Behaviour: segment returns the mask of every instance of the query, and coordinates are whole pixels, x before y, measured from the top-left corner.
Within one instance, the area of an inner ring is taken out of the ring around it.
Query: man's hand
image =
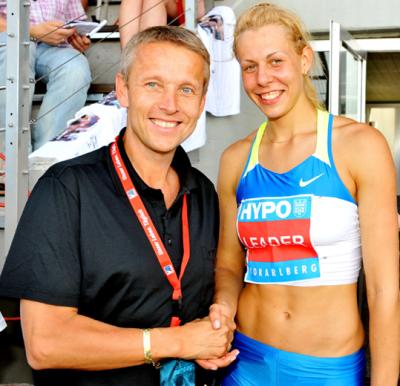
[[[61,28],[65,24],[60,21],[47,21],[30,27],[30,35],[36,39],[49,45],[56,46],[67,41],[75,32],[75,30],[68,28]]]
[[[193,321],[180,327],[180,333],[181,345],[178,356],[180,358],[189,360],[198,359],[218,359],[226,354],[233,338],[233,331],[224,326],[217,330],[213,328],[208,318]]]
[[[68,40],[68,41],[72,46],[74,48],[82,53],[88,49],[91,43],[90,39],[87,37],[79,34],[75,32]]]

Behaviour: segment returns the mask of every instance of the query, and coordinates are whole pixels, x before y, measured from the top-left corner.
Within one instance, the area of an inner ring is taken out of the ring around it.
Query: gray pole
[[[185,3],[185,27],[194,32],[195,32],[197,28],[197,20],[196,22],[197,16],[197,0],[186,0]]]
[[[26,0],[7,1],[7,59],[6,82],[6,142],[5,146],[6,150],[5,207],[5,237],[4,241],[5,247],[5,255],[7,254],[19,219],[28,196],[28,170],[29,128],[29,113],[30,109],[29,88],[34,86],[28,80],[29,52],[29,10],[30,2]],[[4,262],[3,256],[0,256],[0,271]]]

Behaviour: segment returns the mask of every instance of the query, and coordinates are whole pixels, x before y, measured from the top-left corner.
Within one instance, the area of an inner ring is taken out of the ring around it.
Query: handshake
[[[190,360],[195,360],[199,365],[208,370],[216,370],[221,367],[225,367],[234,361],[239,353],[237,349],[231,350],[231,346],[236,326],[234,318],[228,306],[224,304],[213,304],[210,308],[210,312],[208,317],[190,322],[180,327],[181,331],[181,338],[180,336],[181,346],[177,357]]]

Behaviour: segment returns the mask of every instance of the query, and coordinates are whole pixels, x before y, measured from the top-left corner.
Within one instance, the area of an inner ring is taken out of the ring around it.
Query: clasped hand
[[[189,359],[195,359],[198,364],[204,368],[210,370],[216,370],[221,367],[226,367],[235,360],[239,352],[237,349],[231,351],[231,345],[236,327],[235,323],[227,305],[217,304],[213,304],[210,308],[210,312],[209,317],[189,323],[185,326],[191,329],[191,333],[188,342],[194,351]]]

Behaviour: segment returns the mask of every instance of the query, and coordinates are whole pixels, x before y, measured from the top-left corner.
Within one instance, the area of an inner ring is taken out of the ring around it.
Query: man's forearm
[[[144,364],[143,330],[135,328],[124,328],[115,326],[78,314],[76,308],[56,306],[27,300],[21,300],[21,318],[28,361],[32,368],[37,370],[61,368],[83,370],[108,370]],[[204,319],[192,322],[180,327],[168,328],[155,328],[151,330],[151,350],[154,360],[173,357],[188,359],[208,359],[218,358],[225,354],[230,341],[230,333],[227,327],[215,332],[209,320]]]
[[[86,370],[106,370],[144,364],[143,333],[140,329],[116,327],[78,314],[67,316],[59,316],[47,313],[47,321],[43,319],[37,319],[26,309],[32,305],[21,306],[22,323],[28,360],[31,367],[37,370],[63,368]],[[172,340],[168,345],[172,355],[174,349],[174,344]],[[155,350],[157,344],[152,342]]]

